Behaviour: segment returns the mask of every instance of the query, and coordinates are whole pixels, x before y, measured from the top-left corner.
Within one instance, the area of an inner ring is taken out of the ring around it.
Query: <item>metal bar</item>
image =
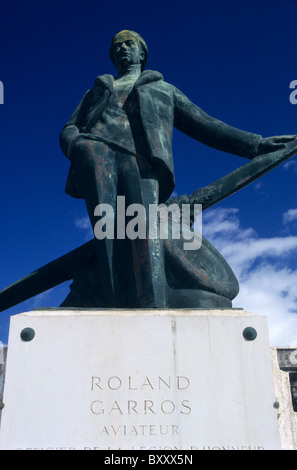
[[[190,201],[193,203],[200,203],[204,207],[201,209],[205,210],[240,190],[276,167],[297,153],[297,137],[296,139],[286,144],[284,148],[271,153],[265,154],[255,158],[244,165],[218,180],[203,188],[200,188],[190,196]]]
[[[66,254],[59,258],[40,268],[9,286],[0,292],[0,312],[12,307],[18,304],[73,278],[74,271],[78,269],[78,266],[85,266],[90,263],[91,263],[95,256],[94,240],[91,241]]]

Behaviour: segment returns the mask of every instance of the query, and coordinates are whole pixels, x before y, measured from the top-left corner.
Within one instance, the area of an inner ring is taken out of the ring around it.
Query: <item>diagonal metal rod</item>
[[[95,258],[95,252],[94,239],[40,268],[17,281],[0,292],[0,312],[10,308],[18,304],[52,288],[57,286],[62,283],[73,279],[73,275],[79,266],[86,266],[91,263]]]
[[[204,188],[193,193],[192,198],[203,205],[203,210],[204,210],[230,196],[259,178],[273,169],[297,153],[297,137],[294,140],[285,144],[284,148],[271,153],[265,154],[255,158],[239,168]]]
[[[95,260],[95,240],[92,240],[59,258],[40,268],[4,289],[0,293],[0,312],[8,309],[18,304],[73,278],[75,272],[79,269],[86,267]],[[297,138],[292,141],[287,143],[283,149],[257,157],[229,174],[203,188],[199,189],[189,196],[182,196],[168,200],[167,205],[174,203],[178,203],[180,205],[184,203],[197,204],[202,204],[203,211],[240,190],[276,167],[297,153]]]
[[[174,203],[181,205],[185,203],[196,204],[202,204],[202,210],[205,210],[237,192],[284,162],[296,154],[297,154],[297,138],[285,144],[283,149],[280,149],[274,152],[268,153],[255,158],[232,172],[205,187],[200,188],[189,196],[186,195],[171,199],[166,202],[167,205]],[[195,221],[191,220],[192,224]]]

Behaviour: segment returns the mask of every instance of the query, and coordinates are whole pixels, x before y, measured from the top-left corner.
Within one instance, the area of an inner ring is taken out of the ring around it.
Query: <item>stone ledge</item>
[[[208,309],[210,310],[202,309],[113,309],[102,309],[80,308],[41,308],[19,314],[25,316],[32,316],[36,317],[41,316],[105,316],[114,316],[118,315],[123,316],[136,316],[143,315],[144,317],[149,316],[190,316],[226,316],[230,317],[251,316],[257,316],[242,309]]]

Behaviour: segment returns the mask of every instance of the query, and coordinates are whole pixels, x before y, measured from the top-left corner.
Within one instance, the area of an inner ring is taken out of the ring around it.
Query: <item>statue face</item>
[[[127,35],[121,35],[123,36],[118,36],[112,45],[112,52],[114,63],[117,68],[122,65],[127,65],[140,64],[144,57],[144,53],[137,40],[133,36]]]

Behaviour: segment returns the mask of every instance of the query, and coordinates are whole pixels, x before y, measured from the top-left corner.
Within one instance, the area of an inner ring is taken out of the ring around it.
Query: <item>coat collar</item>
[[[139,77],[135,83],[135,87],[141,86],[155,81],[163,80],[163,75],[157,71],[145,70]]]
[[[146,70],[144,70],[136,81],[134,87],[136,88],[143,85],[156,81],[160,80],[164,80],[162,74],[156,71]],[[106,88],[112,93],[113,91],[113,87],[114,79],[113,75],[107,74],[99,76],[95,78],[95,86],[102,86],[102,85]]]

